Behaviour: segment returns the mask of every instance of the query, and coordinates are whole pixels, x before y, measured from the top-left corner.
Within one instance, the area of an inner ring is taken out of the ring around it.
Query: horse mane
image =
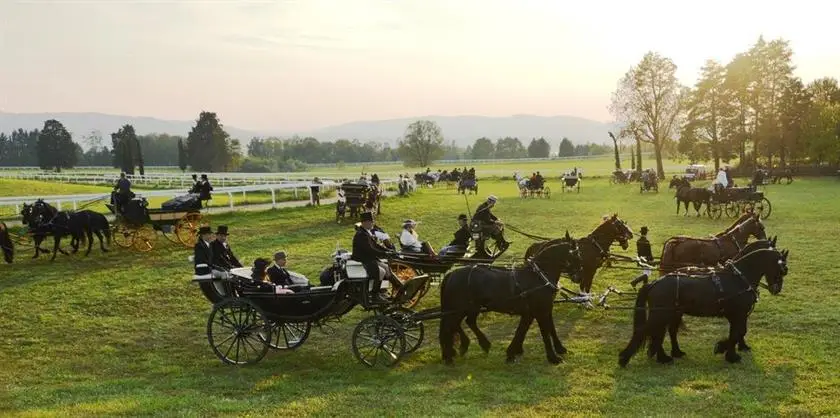
[[[714,235],[717,239],[718,238],[722,237],[729,233],[744,222],[749,217],[754,215],[748,212],[745,212],[731,225],[722,232]]]

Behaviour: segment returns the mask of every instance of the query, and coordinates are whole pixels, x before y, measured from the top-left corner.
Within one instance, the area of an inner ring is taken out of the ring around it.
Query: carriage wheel
[[[543,191],[543,196],[548,199],[550,198],[551,192],[549,187],[545,187]]]
[[[739,203],[735,202],[730,202],[726,204],[725,211],[727,216],[731,218],[737,218],[743,212],[743,208]]]
[[[175,226],[175,233],[181,243],[188,247],[193,247],[196,243],[198,238],[197,234],[202,218],[200,213],[189,213],[179,219]]]
[[[239,365],[256,363],[264,357],[269,348],[268,342],[262,339],[261,335],[271,335],[270,325],[262,311],[251,301],[244,299],[237,299],[229,298],[215,305],[208,320],[207,329],[208,340],[218,358],[228,364]]]
[[[765,196],[761,200],[754,203],[754,211],[760,214],[761,219],[768,219],[772,212],[772,207],[770,202]]]
[[[133,246],[135,239],[136,233],[136,229],[129,226],[122,222],[116,222],[112,228],[112,237],[114,242],[120,247],[125,248],[129,248]]]
[[[707,212],[710,218],[715,219],[720,219],[722,215],[723,211],[723,206],[719,203],[710,203],[707,207]]]
[[[172,243],[177,244],[181,244],[180,240],[175,232],[175,225],[161,225],[160,230],[162,234],[166,239]]]
[[[264,331],[259,333],[259,338],[271,348],[277,350],[293,350],[301,346],[307,339],[311,330],[311,322],[294,323],[290,322],[281,322],[269,321],[269,331]]]
[[[135,230],[132,248],[139,252],[148,252],[152,250],[157,237],[155,230],[150,225],[145,225]]]
[[[424,325],[422,321],[416,319],[414,312],[403,307],[395,307],[385,312],[385,315],[394,320],[402,326],[406,344],[405,353],[411,353],[417,350],[424,340]]]
[[[369,367],[380,365],[391,367],[399,362],[406,349],[406,341],[402,326],[396,320],[384,315],[375,315],[362,320],[355,328],[352,338],[352,349],[354,354],[359,361]]]
[[[579,179],[576,185],[576,190],[578,194],[580,191],[580,181]]]

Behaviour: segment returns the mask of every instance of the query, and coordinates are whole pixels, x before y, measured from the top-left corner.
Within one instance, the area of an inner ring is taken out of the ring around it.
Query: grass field
[[[727,332],[724,320],[689,318],[681,343],[688,356],[671,366],[658,365],[639,354],[625,370],[617,367],[617,353],[628,341],[632,331],[629,311],[556,306],[554,315],[560,337],[571,352],[561,366],[547,364],[536,328],[526,338],[524,358],[517,364],[504,364],[504,352],[518,321],[506,315],[485,314],[478,321],[495,345],[487,356],[476,345],[452,367],[441,365],[436,320],[426,323],[426,343],[392,370],[370,370],[356,362],[349,345],[354,325],[368,315],[357,308],[330,335],[317,331],[295,352],[271,352],[256,366],[240,368],[224,365],[214,356],[206,340],[206,321],[211,307],[191,280],[190,250],[164,245],[149,254],[116,253],[61,257],[55,262],[19,258],[14,265],[0,265],[0,365],[0,415],[36,416],[145,415],[210,416],[224,415],[319,416],[549,416],[715,416],[840,415],[840,373],[839,350],[840,288],[835,284],[840,269],[836,268],[839,188],[836,179],[799,179],[790,186],[767,186],[766,194],[773,204],[773,214],[766,224],[769,235],[779,235],[779,246],[790,250],[790,270],[782,293],[775,298],[764,292],[751,318],[747,338],[754,349],[736,366],[712,354],[713,343]],[[576,238],[594,230],[603,214],[616,212],[635,229],[647,224],[655,249],[672,234],[706,235],[724,230],[729,220],[676,216],[672,191],[640,195],[636,185],[610,186],[606,180],[584,180],[580,194],[561,194],[557,181],[548,184],[555,192],[550,200],[519,200],[513,182],[481,182],[481,197],[491,193],[501,197],[496,213],[509,224],[540,235],[560,236],[568,229]],[[350,222],[336,226],[330,206],[214,216],[211,223],[230,225],[232,246],[246,263],[284,248],[289,254],[290,268],[315,279],[337,244],[349,249],[353,231]],[[407,199],[386,198],[379,224],[395,234],[403,218],[422,220],[418,233],[439,247],[451,238],[457,214],[467,211],[464,198],[444,188],[422,191]],[[636,271],[600,270],[595,280],[596,291],[612,284],[624,288]],[[531,241],[512,234],[513,245],[505,257],[520,257]],[[422,308],[438,305],[435,288],[422,302]],[[469,206],[474,210],[480,198],[470,197]]]

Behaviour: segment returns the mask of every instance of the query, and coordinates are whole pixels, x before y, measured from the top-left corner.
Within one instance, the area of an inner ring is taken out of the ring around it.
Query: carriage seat
[[[355,280],[368,279],[368,276],[362,263],[354,260],[347,260],[345,266],[346,275],[348,279]],[[389,287],[388,276],[388,271],[380,262],[379,269],[382,289],[386,289]]]

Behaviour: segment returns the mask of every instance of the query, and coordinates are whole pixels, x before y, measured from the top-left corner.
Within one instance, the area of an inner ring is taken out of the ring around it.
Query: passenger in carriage
[[[540,172],[538,171],[537,171],[535,176],[536,184],[535,188],[542,189],[543,187],[544,179]]]
[[[714,189],[715,193],[721,193],[724,189],[728,187],[728,177],[723,167],[720,167],[716,178],[713,184]]]
[[[373,227],[374,223],[373,214],[369,212],[363,212],[361,215],[361,227],[357,229],[353,239],[352,254],[351,259],[360,262],[364,267],[368,277],[373,282],[371,302],[375,303],[390,303],[381,293],[380,259],[387,258],[389,254],[389,250],[377,242],[374,234]],[[386,267],[384,270],[389,271]]]
[[[403,222],[403,230],[400,236],[400,242],[402,250],[404,251],[416,253],[424,253],[431,256],[435,256],[435,251],[428,242],[422,241],[420,240],[416,231],[417,222],[410,219]]]
[[[468,218],[466,214],[462,214],[458,216],[459,229],[455,232],[453,240],[446,246],[441,249],[439,256],[443,257],[449,254],[455,253],[462,254],[466,253],[471,237],[470,231],[468,225]]]
[[[239,260],[234,255],[227,240],[228,236],[228,227],[224,225],[219,225],[215,234],[216,238],[211,244],[213,259],[213,265],[228,270],[235,268],[243,267]]]
[[[123,213],[125,209],[125,205],[134,197],[134,193],[131,190],[131,182],[126,178],[126,174],[122,172],[114,188],[114,203],[118,212]]]
[[[211,274],[213,270],[218,270],[213,268],[213,254],[211,245],[212,233],[212,229],[208,226],[201,226],[198,232],[199,238],[194,247],[193,261],[196,275],[202,276]]]
[[[478,206],[472,220],[478,222],[481,226],[483,231],[489,234],[498,244],[500,249],[504,250],[511,244],[505,240],[502,231],[502,222],[490,211],[495,205],[498,199],[491,194],[485,202]]]
[[[279,286],[291,286],[295,284],[292,280],[288,270],[285,268],[287,261],[285,252],[281,251],[274,254],[274,264],[266,270],[270,282]]]

